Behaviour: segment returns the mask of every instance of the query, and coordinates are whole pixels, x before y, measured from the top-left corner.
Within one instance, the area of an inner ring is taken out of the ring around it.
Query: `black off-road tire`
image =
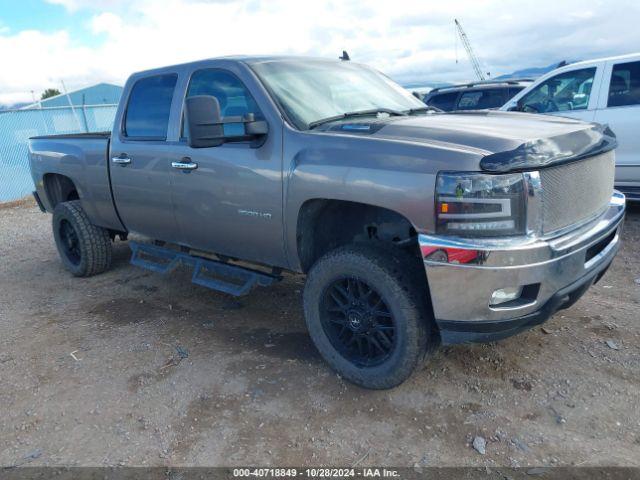
[[[371,389],[387,389],[395,387],[407,379],[416,367],[433,349],[437,342],[437,335],[428,303],[428,294],[425,274],[421,262],[403,251],[366,244],[354,244],[339,248],[326,254],[313,265],[307,277],[304,293],[304,307],[306,323],[311,337],[319,352],[331,367],[344,378],[360,386]],[[395,345],[388,357],[381,363],[370,367],[357,364],[347,358],[334,346],[323,324],[322,315],[326,315],[323,303],[328,288],[342,278],[359,279],[375,290],[379,296],[384,301],[396,324]]]
[[[106,229],[93,225],[82,208],[78,200],[59,203],[54,209],[52,223],[55,242],[64,267],[76,277],[88,277],[104,272],[110,267],[112,256],[112,248],[110,236]]]

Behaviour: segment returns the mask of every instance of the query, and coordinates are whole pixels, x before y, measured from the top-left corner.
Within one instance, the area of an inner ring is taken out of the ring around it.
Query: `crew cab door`
[[[282,202],[282,120],[264,95],[254,95],[246,82],[241,79],[244,74],[256,89],[256,79],[236,67],[228,68],[200,68],[192,72],[186,91],[186,97],[197,95],[211,95],[218,99],[222,117],[240,116],[252,112],[257,119],[266,119],[269,125],[269,132],[261,145],[257,146],[247,141],[206,148],[191,148],[188,144],[184,121],[180,145],[173,152],[171,177],[174,205],[178,223],[188,245],[193,248],[271,265],[285,266],[286,261],[283,237]],[[244,134],[244,124],[225,124],[225,134]]]
[[[122,121],[112,134],[110,157],[110,172],[113,195],[117,210],[128,231],[139,233],[154,239],[175,242],[179,242],[179,234],[173,211],[170,183],[170,160],[167,139],[171,106],[178,77],[176,73],[165,73],[134,79],[128,98],[123,100],[127,106],[121,106],[118,118]]]

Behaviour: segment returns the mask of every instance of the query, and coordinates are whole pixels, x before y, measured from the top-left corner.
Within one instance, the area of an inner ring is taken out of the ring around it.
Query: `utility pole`
[[[80,130],[84,129],[83,128],[82,124],[74,106],[70,96],[67,90],[65,85],[64,80],[60,79],[61,82],[63,90],[73,114],[76,119],[77,122]],[[84,128],[85,132],[88,132],[87,126],[85,124]]]

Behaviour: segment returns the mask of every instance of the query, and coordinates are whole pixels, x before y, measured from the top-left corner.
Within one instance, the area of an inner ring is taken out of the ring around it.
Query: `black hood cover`
[[[612,150],[617,147],[617,139],[612,130],[607,125],[590,124],[588,128],[573,132],[546,138],[541,138],[524,143],[512,150],[493,153],[482,158],[480,165],[482,170],[493,172],[504,172],[543,167],[577,160],[583,158],[592,156]]]
[[[617,145],[615,134],[606,126],[594,123],[588,123],[565,117],[485,110],[443,113],[413,116],[394,116],[382,118],[346,120],[325,126],[322,130],[336,134],[358,135],[439,147],[448,147],[477,155],[480,169],[489,172],[503,173],[512,171],[537,169],[594,155],[614,149]]]

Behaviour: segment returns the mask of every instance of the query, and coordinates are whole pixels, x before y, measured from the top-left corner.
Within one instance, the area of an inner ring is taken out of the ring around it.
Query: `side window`
[[[458,92],[451,92],[435,95],[427,100],[428,105],[441,109],[445,111],[450,111],[454,109],[456,104],[456,101],[458,97]]]
[[[473,109],[477,109],[477,106],[483,94],[483,91],[472,91],[470,92],[466,92],[462,94],[458,103],[457,109],[462,110]]]
[[[124,128],[124,135],[129,138],[135,138],[153,140],[166,140],[171,104],[177,79],[177,74],[166,74],[139,79],[134,85],[129,98],[125,115]]]
[[[608,107],[614,107],[640,104],[640,62],[629,62],[627,63],[618,64],[613,67],[610,84],[608,98]]]
[[[216,97],[219,103],[222,117],[228,117],[243,116],[249,113],[254,113],[256,120],[264,119],[255,101],[243,83],[232,73],[218,69],[206,69],[194,72],[187,90],[187,97],[199,95],[208,95]],[[224,125],[224,134],[231,136],[241,136],[245,134],[243,123],[230,123]],[[183,121],[183,137],[187,136],[187,125]]]
[[[591,90],[596,70],[596,67],[582,69],[566,72],[555,76],[547,80],[536,87],[521,99],[521,103],[526,111],[530,111],[542,113],[546,113],[575,110],[584,110],[588,108]]]
[[[523,87],[510,87],[508,90],[508,97],[506,101],[505,102],[512,98],[517,94],[525,88]]]
[[[481,90],[466,92],[461,95],[457,108],[461,110],[499,108],[505,103],[504,94],[504,89],[498,88]]]

